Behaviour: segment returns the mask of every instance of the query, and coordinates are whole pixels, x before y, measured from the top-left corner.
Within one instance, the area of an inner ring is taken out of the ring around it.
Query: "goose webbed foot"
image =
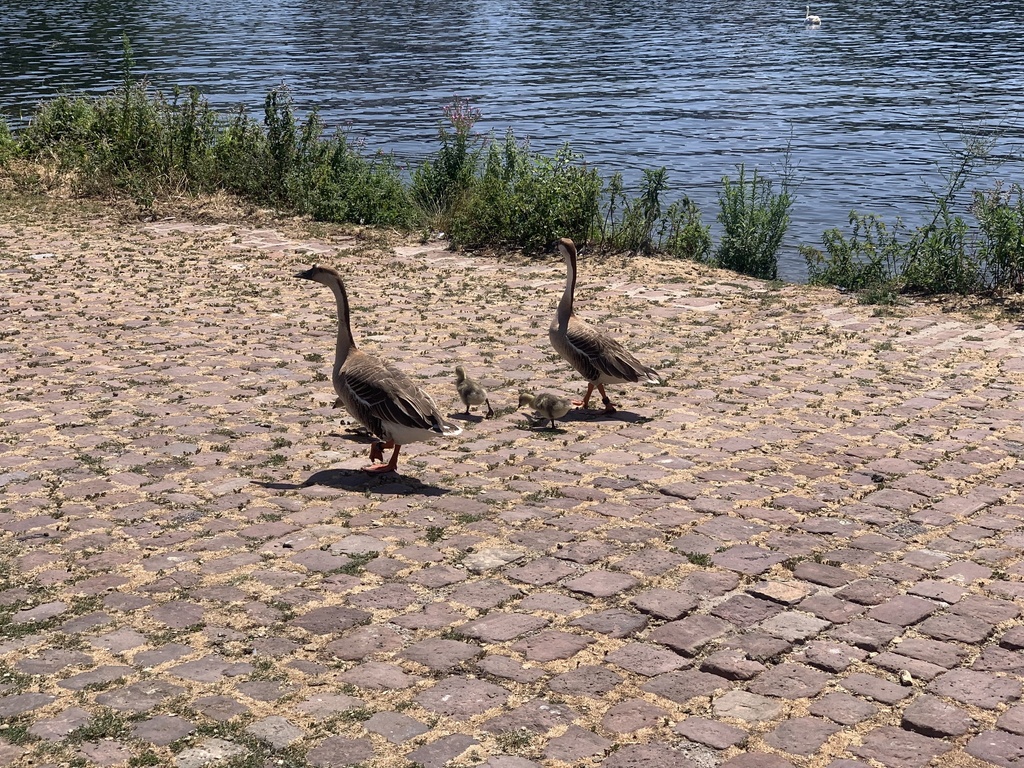
[[[487,412],[486,417],[489,418],[494,418],[494,412],[488,400],[484,400],[487,408]]]
[[[374,474],[378,474],[396,471],[400,446],[395,444],[393,440],[385,442],[377,441],[371,446],[370,457],[370,462],[378,462],[362,468],[363,471]],[[384,463],[383,456],[383,448],[392,448],[394,449],[388,462]]]
[[[609,397],[605,396],[601,399],[604,405],[604,412],[606,415],[615,413],[616,409],[615,404],[611,401]]]

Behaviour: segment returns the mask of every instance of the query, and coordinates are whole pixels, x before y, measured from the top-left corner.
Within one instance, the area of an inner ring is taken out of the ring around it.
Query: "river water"
[[[443,106],[456,95],[470,100],[483,114],[477,129],[503,135],[507,127],[546,154],[567,141],[606,177],[618,170],[635,183],[644,168],[667,167],[673,199],[687,193],[713,223],[722,176],[735,176],[738,163],[778,179],[788,156],[796,189],[791,225],[779,266],[784,279],[802,279],[805,270],[797,245],[819,245],[822,230],[845,226],[851,209],[918,223],[966,134],[996,136],[995,152],[1006,161],[974,188],[1022,180],[1020,107],[1024,102],[1024,39],[1019,2],[930,0],[813,4],[821,27],[807,28],[802,5],[760,0],[735,0],[731,3],[614,0],[498,1],[268,0],[260,4],[230,0],[99,0],[0,0],[0,111],[17,127],[38,101],[61,91],[100,93],[120,81],[121,32],[131,37],[138,74],[166,92],[172,85],[197,86],[218,109],[246,103],[258,116],[267,90],[286,83],[301,111],[315,103],[329,124],[413,164],[434,149]]]

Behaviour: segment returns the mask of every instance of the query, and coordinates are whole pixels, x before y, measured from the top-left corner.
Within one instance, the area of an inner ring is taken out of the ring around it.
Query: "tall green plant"
[[[714,258],[719,266],[745,274],[765,279],[778,279],[778,252],[790,221],[789,211],[793,202],[785,182],[781,192],[774,192],[771,180],[759,175],[756,170],[747,179],[744,164],[739,166],[739,178],[735,181],[723,176],[719,197],[720,211],[718,218],[723,227],[723,233]]]
[[[473,135],[472,131],[481,114],[467,100],[455,97],[452,102],[444,107],[444,115],[448,125],[439,126],[438,135],[441,147],[435,157],[425,160],[412,176],[411,191],[413,198],[427,217],[443,227],[473,183],[483,149],[482,139]]]
[[[1012,291],[1018,293],[1024,291],[1024,188],[1019,184],[1014,184],[1009,191],[1004,192],[999,186],[988,192],[974,192],[972,210],[977,219],[983,236],[979,248],[979,261],[986,266],[990,288],[998,292]]]
[[[540,252],[554,239],[567,236],[581,243],[589,241],[597,223],[601,183],[596,171],[578,163],[581,158],[566,145],[550,157],[532,152],[526,142],[519,143],[510,130],[502,142],[494,142],[489,149],[481,176],[473,185],[463,204],[457,210],[451,222],[450,233],[454,244],[467,247],[499,246],[520,248],[528,252]]]
[[[0,167],[6,165],[9,161],[15,157],[19,149],[17,141],[11,132],[6,120],[0,114]]]
[[[700,209],[686,196],[682,200],[672,203],[661,220],[659,232],[658,246],[673,256],[701,262],[708,262],[712,248],[712,241],[710,227],[702,224]]]
[[[668,176],[666,167],[652,170],[648,169],[643,170],[639,197],[632,200],[625,199],[621,222],[618,228],[614,241],[617,246],[640,253],[650,253],[654,248],[654,228],[662,217],[662,208],[661,199],[668,186]]]
[[[822,236],[825,252],[805,246],[800,249],[808,267],[808,282],[814,285],[836,286],[845,290],[862,291],[894,282],[902,271],[902,263],[905,258],[904,248],[900,241],[900,234],[903,230],[901,221],[897,219],[895,226],[890,230],[880,218],[871,214],[865,216],[852,211],[849,220],[852,232],[848,238],[837,228],[827,230]]]

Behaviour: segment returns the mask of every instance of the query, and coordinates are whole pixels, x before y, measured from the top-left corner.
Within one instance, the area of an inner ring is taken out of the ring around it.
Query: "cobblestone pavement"
[[[0,766],[177,766],[603,766],[607,768],[817,768],[1024,765],[1023,491],[1024,331],[1010,321],[922,304],[880,312],[829,291],[762,283],[686,264],[582,258],[577,311],[606,326],[667,378],[664,386],[612,388],[622,411],[612,418],[574,411],[554,430],[528,430],[515,406],[520,390],[582,394],[583,383],[549,350],[546,331],[565,278],[561,261],[465,257],[431,245],[387,246],[286,222],[267,229],[244,223],[125,222],[108,210],[37,201],[0,214],[0,545]],[[348,278],[357,343],[403,367],[465,426],[459,437],[406,447],[398,475],[365,476],[367,444],[330,405],[335,309],[327,289],[289,276],[316,260],[337,266]],[[452,373],[457,362],[489,386],[497,418],[460,417]]]

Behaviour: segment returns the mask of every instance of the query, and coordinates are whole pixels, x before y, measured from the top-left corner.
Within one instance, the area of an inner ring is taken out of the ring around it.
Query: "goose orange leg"
[[[604,412],[606,414],[611,414],[616,412],[616,408],[607,394],[603,385],[599,384],[598,383],[597,388],[602,397],[602,401],[605,407]]]
[[[589,402],[592,394],[595,388],[595,384],[591,382],[588,382],[587,390],[582,400],[574,400],[572,404],[582,406],[582,408],[587,409],[589,408]]]
[[[374,442],[370,451],[370,461],[376,463],[363,468],[364,471],[376,474],[396,471],[400,447],[392,440],[385,442]],[[392,455],[387,463],[383,463],[383,448],[393,448]]]

